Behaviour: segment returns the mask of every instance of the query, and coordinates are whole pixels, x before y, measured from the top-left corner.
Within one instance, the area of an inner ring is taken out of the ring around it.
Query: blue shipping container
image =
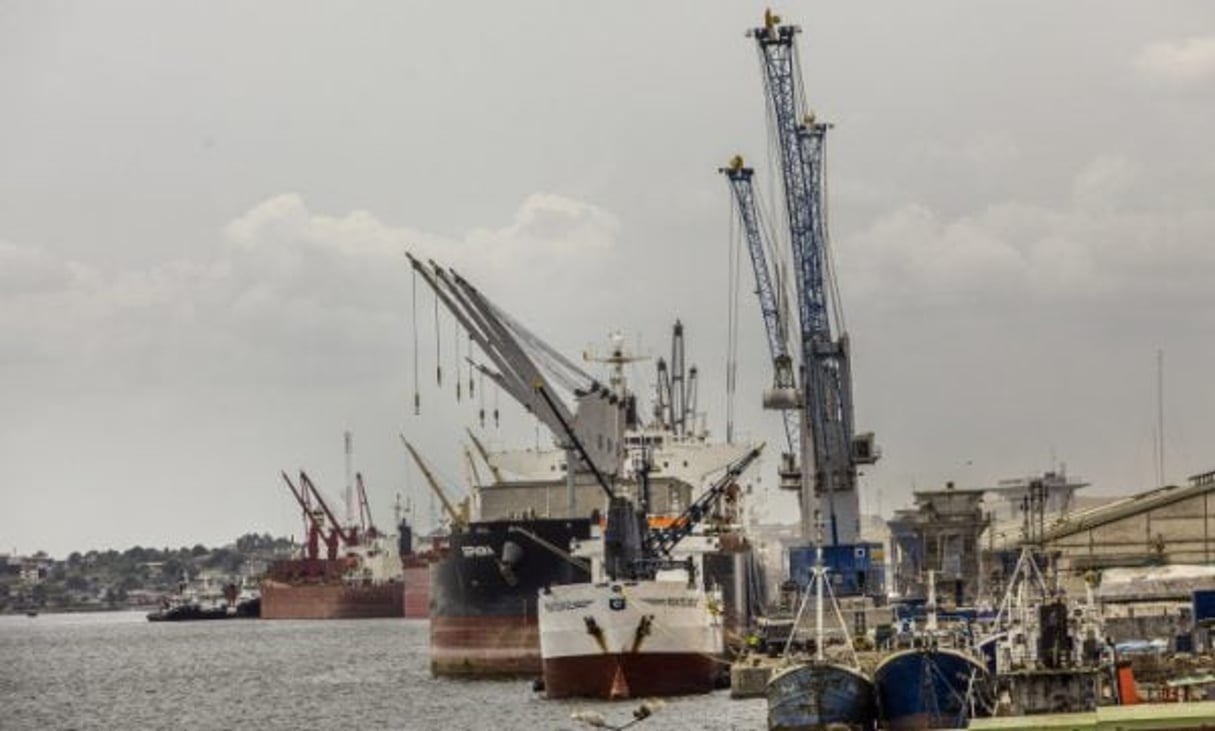
[[[1215,589],[1204,589],[1193,591],[1193,616],[1195,624],[1202,623],[1210,623],[1215,622]]]

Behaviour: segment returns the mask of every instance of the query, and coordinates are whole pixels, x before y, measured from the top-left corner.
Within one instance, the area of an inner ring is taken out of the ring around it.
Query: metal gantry
[[[815,537],[817,523],[821,518],[827,526],[829,545],[851,544],[859,541],[859,501],[856,489],[857,465],[872,463],[877,457],[871,434],[855,439],[853,429],[853,412],[848,340],[838,316],[840,302],[833,301],[827,269],[828,260],[824,202],[824,158],[826,133],[830,125],[816,121],[806,108],[794,38],[799,31],[796,26],[784,25],[769,10],[763,26],[748,33],[755,39],[763,73],[767,104],[779,151],[789,238],[796,281],[800,357],[799,370],[801,389],[801,537]]]

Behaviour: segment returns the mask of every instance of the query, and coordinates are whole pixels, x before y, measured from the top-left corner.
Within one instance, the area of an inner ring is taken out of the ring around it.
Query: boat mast
[[[814,571],[816,587],[816,633],[815,637],[816,649],[816,661],[821,662],[825,660],[824,645],[823,612],[825,570],[823,560],[822,535],[816,543],[816,562]]]
[[[928,569],[928,593],[926,606],[927,614],[927,631],[934,632],[938,629],[935,578],[936,570]]]

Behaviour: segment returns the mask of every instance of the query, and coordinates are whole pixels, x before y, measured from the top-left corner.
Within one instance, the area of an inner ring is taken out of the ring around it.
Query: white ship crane
[[[472,366],[495,383],[549,429],[557,443],[566,452],[567,516],[575,516],[575,476],[580,461],[562,425],[569,424],[587,446],[583,466],[614,479],[621,467],[627,403],[486,298],[479,290],[453,270],[441,267],[432,261],[424,263],[407,253],[411,266],[427,283],[490,364],[469,361]],[[537,384],[543,385],[551,403],[545,403],[538,394]]]

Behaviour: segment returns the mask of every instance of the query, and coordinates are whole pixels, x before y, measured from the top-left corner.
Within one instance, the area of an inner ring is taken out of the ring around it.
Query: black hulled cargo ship
[[[473,522],[465,531],[452,535],[449,554],[432,565],[430,594],[431,670],[434,675],[537,675],[541,666],[536,603],[540,590],[549,586],[587,581],[590,567],[562,552],[574,540],[589,540],[593,526],[590,518],[529,519]]]

